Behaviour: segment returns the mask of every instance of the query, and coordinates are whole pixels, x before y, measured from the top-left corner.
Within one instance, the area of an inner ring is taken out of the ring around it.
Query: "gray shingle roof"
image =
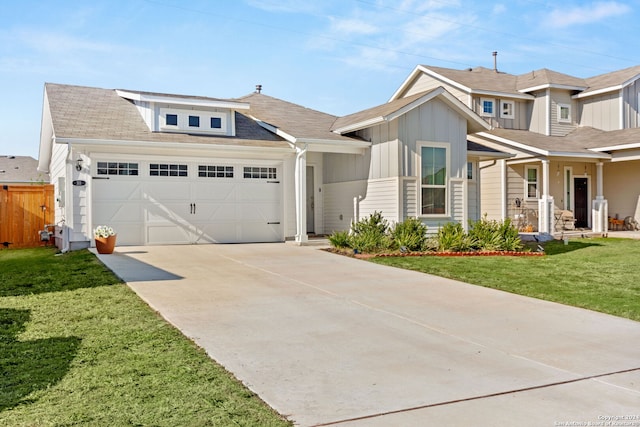
[[[542,150],[559,153],[594,154],[591,149],[611,145],[612,137],[615,136],[616,144],[624,134],[630,140],[640,137],[640,129],[628,129],[620,131],[608,132],[589,127],[580,127],[565,136],[548,136],[524,130],[494,129],[486,133],[517,142]]]
[[[37,171],[38,161],[28,156],[12,156],[0,155],[0,183],[49,183],[49,176],[48,174]]]
[[[640,75],[640,65],[639,65],[608,73],[607,73],[585,79],[589,87],[589,88],[582,93],[586,94],[595,91],[623,84],[629,80],[635,78]]]
[[[283,139],[264,129],[248,117],[236,112],[236,137],[230,137],[161,132],[151,132],[143,120],[136,107],[132,102],[117,95],[116,90],[48,83],[45,87],[52,118],[54,136],[59,138],[161,142],[268,147],[290,147]]]
[[[578,87],[587,89],[588,85],[584,79],[568,75],[544,68],[542,69],[523,74],[517,76],[517,89],[521,90],[543,85],[558,85]]]
[[[359,123],[379,117],[383,117],[393,113],[406,106],[418,99],[424,96],[428,92],[421,92],[410,96],[399,99],[374,107],[339,118],[333,123],[332,130],[343,128],[343,127]]]
[[[505,73],[482,67],[471,68],[463,70],[459,70],[446,68],[424,65],[422,66],[442,76],[459,83],[468,88],[474,90],[493,91],[506,93],[521,94],[516,90],[517,85],[516,83],[517,79],[515,75]]]
[[[237,99],[237,101],[250,102],[250,108],[248,114],[281,130],[297,139],[343,141],[353,141],[353,138],[344,137],[331,131],[332,126],[338,117],[321,112],[259,93],[253,93]]]
[[[584,79],[544,68],[519,75],[514,75],[481,67],[460,70],[423,65],[421,66],[432,71],[446,78],[454,81],[472,90],[500,92],[508,94],[520,94],[520,90],[543,85],[558,85],[584,88],[583,94],[622,84],[640,75],[640,65]]]

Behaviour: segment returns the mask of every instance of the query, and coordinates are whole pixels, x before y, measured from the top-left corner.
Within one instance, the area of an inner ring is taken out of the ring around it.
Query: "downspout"
[[[296,206],[296,232],[295,241],[300,244],[307,241],[306,226],[306,208],[305,204],[306,180],[306,167],[304,167],[302,163],[304,162],[306,166],[306,153],[308,149],[308,144],[305,143],[302,149],[297,148],[298,151],[296,155],[295,166]]]
[[[65,161],[65,173],[64,186],[66,187],[64,190],[65,199],[64,202],[64,218],[68,217],[67,213],[67,209],[69,209],[69,198],[73,199],[73,187],[70,187],[69,172],[70,164],[72,164],[73,155],[73,148],[71,143],[69,141],[68,145],[69,149]],[[64,237],[63,238],[63,247],[61,250],[62,253],[67,253],[70,249],[70,236],[69,227],[64,219],[62,219],[61,224]]]

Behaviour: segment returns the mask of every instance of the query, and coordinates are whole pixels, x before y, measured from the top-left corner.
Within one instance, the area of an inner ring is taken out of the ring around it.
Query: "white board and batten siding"
[[[405,93],[403,93],[402,97],[406,97],[423,92],[431,91],[439,87],[443,87],[444,88],[453,95],[465,105],[469,105],[469,94],[466,92],[450,84],[423,73],[421,73],[415,80],[411,86],[406,89]]]
[[[620,91],[616,91],[580,99],[578,105],[580,121],[581,126],[587,126],[606,131],[616,130],[620,130]]]

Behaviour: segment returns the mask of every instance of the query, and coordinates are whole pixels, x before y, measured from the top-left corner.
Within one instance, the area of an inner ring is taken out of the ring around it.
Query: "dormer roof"
[[[544,68],[517,76],[517,90],[524,93],[549,88],[555,88],[571,90],[582,91],[588,87],[588,83],[583,79],[548,69]]]

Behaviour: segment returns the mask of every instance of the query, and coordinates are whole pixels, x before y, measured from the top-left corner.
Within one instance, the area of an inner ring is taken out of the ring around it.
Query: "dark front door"
[[[588,178],[574,178],[575,204],[575,209],[574,216],[576,220],[575,226],[578,228],[584,228],[588,227]]]

